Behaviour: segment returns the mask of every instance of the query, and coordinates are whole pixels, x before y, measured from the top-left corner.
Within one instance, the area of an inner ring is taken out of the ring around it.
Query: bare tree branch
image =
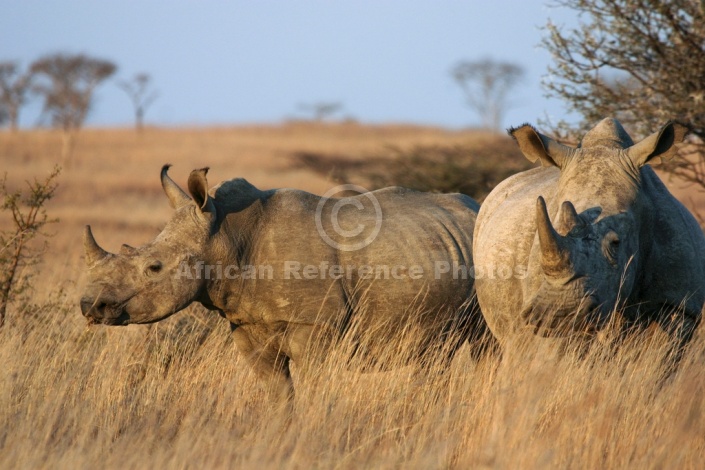
[[[679,157],[664,165],[660,169],[705,190],[705,8],[701,0],[674,0],[667,2],[652,0],[557,0],[554,5],[576,11],[581,24],[568,30],[550,22],[546,26],[542,46],[551,53],[553,60],[544,83],[548,95],[565,99],[569,110],[582,116],[582,123],[568,136],[566,122],[550,125],[567,140],[574,140],[604,116],[616,117],[641,139],[670,120],[678,121],[690,128],[691,136],[687,145],[682,147]]]
[[[0,210],[10,212],[13,221],[7,229],[0,230],[0,327],[4,324],[8,305],[32,285],[27,282],[18,283],[18,278],[21,268],[38,263],[42,250],[35,247],[31,247],[29,242],[37,236],[42,235],[41,230],[45,225],[57,221],[48,218],[45,207],[47,202],[53,197],[58,185],[57,181],[60,171],[58,166],[42,181],[27,182],[27,189],[23,191],[18,190],[12,191],[7,188],[7,174],[0,181],[0,196],[2,200]]]

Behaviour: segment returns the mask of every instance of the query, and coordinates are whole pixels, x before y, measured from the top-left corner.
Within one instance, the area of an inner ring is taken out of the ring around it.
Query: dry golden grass
[[[35,313],[41,317],[12,322],[2,333],[0,359],[3,365],[0,397],[0,468],[481,468],[701,468],[705,451],[705,377],[702,372],[705,344],[698,336],[677,375],[659,386],[664,340],[660,335],[638,337],[614,355],[606,354],[604,345],[595,345],[585,359],[571,353],[559,356],[553,344],[538,346],[516,342],[497,369],[476,367],[462,349],[446,376],[435,370],[423,374],[412,365],[387,372],[364,374],[348,370],[339,354],[333,354],[310,374],[293,372],[297,391],[294,415],[288,423],[272,404],[235,349],[224,322],[195,308],[150,328],[143,326],[115,328],[84,326],[71,302]]]
[[[329,355],[324,364],[295,367],[296,411],[289,422],[271,402],[232,344],[226,321],[195,306],[155,326],[86,327],[77,306],[84,280],[80,237],[82,225],[91,222],[99,242],[112,251],[125,242],[138,245],[152,239],[171,212],[158,184],[160,164],[172,162],[174,179],[183,184],[190,169],[210,165],[212,182],[241,175],[260,187],[294,186],[320,193],[333,185],[324,178],[300,169],[290,172],[290,154],[300,150],[363,156],[388,144],[405,145],[456,143],[484,137],[475,133],[408,127],[318,126],[300,125],[198,130],[149,130],[139,137],[129,130],[87,130],[80,135],[72,165],[64,171],[56,200],[48,207],[51,215],[62,217],[37,279],[33,304],[13,305],[0,338],[0,468],[641,468],[701,468],[705,457],[705,339],[699,330],[677,374],[662,384],[665,336],[651,332],[635,337],[614,354],[608,344],[594,344],[584,358],[577,353],[557,354],[557,343],[515,341],[501,363],[474,364],[462,348],[448,373],[420,371],[414,364],[385,372],[362,374],[343,366],[344,349]],[[16,135],[0,134],[0,159],[13,184],[48,173],[61,149],[58,134],[33,131]]]

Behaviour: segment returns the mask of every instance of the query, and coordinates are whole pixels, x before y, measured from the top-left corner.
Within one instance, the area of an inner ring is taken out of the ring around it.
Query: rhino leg
[[[476,365],[484,367],[485,363],[492,363],[497,364],[501,354],[501,349],[498,342],[487,326],[476,304],[472,304],[458,319],[454,319],[443,331],[439,338],[432,338],[423,349],[421,356],[421,364],[423,369],[439,369],[442,373],[450,369],[450,365],[458,350],[467,342],[472,360]]]
[[[272,393],[277,401],[287,406],[291,406],[294,398],[294,389],[289,366],[290,358],[281,351],[279,341],[266,341],[262,342],[256,341],[264,335],[254,327],[246,326],[241,326],[232,331],[232,336],[239,350],[258,377],[266,382],[268,391]]]

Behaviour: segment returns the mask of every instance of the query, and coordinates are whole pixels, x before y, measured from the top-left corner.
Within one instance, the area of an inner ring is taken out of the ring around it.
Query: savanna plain
[[[705,457],[705,336],[700,326],[677,372],[664,380],[666,337],[655,328],[633,336],[617,349],[611,328],[589,346],[518,338],[501,360],[491,358],[475,363],[463,347],[447,372],[422,370],[416,364],[386,364],[392,370],[361,373],[347,363],[345,345],[327,355],[323,364],[294,365],[295,402],[292,416],[268,400],[267,393],[235,349],[226,320],[195,305],[158,324],[122,327],[88,326],[77,305],[86,282],[81,235],[84,224],[90,224],[100,245],[115,253],[123,242],[136,246],[149,242],[170,217],[171,209],[158,181],[161,165],[172,162],[171,176],[184,188],[190,170],[210,166],[210,183],[241,176],[260,188],[293,187],[320,194],[339,183],[335,165],[347,165],[347,180],[364,186],[370,182],[354,171],[393,147],[470,145],[479,148],[512,145],[509,138],[480,132],[390,125],[288,123],[279,125],[189,129],[86,129],[79,134],[70,158],[63,162],[58,189],[46,210],[60,221],[47,227],[49,245],[33,272],[31,295],[12,304],[0,333],[0,468],[421,468],[702,468]],[[0,172],[7,172],[9,187],[21,187],[25,180],[43,179],[61,159],[62,135],[52,131],[0,132]],[[703,207],[704,196],[666,179],[675,194],[689,207]],[[316,155],[315,164],[300,155]]]

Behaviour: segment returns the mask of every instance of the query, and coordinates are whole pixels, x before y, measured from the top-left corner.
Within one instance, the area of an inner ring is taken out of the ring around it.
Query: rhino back
[[[347,265],[366,265],[382,268],[381,276],[365,279],[358,275],[346,280],[346,290],[357,293],[355,300],[378,312],[384,316],[405,315],[407,311],[446,308],[455,310],[472,295],[473,280],[468,270],[472,265],[472,232],[475,222],[478,206],[471,198],[457,194],[434,194],[422,193],[401,188],[388,188],[373,193],[379,202],[383,213],[383,219],[379,234],[373,242],[358,251],[340,253],[341,260]],[[387,275],[385,268],[390,270],[400,267],[398,279]]]
[[[460,306],[467,302],[472,293],[473,281],[470,276],[436,277],[437,262],[468,267],[472,265],[472,231],[478,207],[476,202],[466,196],[421,193],[400,188],[388,188],[372,193],[382,211],[382,223],[378,234],[369,245],[354,251],[343,251],[329,245],[319,234],[316,224],[316,213],[320,198],[302,191],[286,189],[277,191],[265,201],[259,223],[256,247],[250,259],[251,264],[274,266],[274,279],[249,282],[244,296],[238,307],[241,312],[249,311],[249,320],[270,323],[292,323],[324,326],[340,331],[356,316],[361,327],[394,335],[411,313],[437,333],[438,328],[454,320]],[[350,205],[341,207],[338,217],[341,225],[374,224],[377,216],[373,208],[366,206],[363,211]],[[330,266],[339,266],[343,273],[332,277]],[[305,268],[316,276],[305,276]],[[366,266],[366,275],[359,270]]]

